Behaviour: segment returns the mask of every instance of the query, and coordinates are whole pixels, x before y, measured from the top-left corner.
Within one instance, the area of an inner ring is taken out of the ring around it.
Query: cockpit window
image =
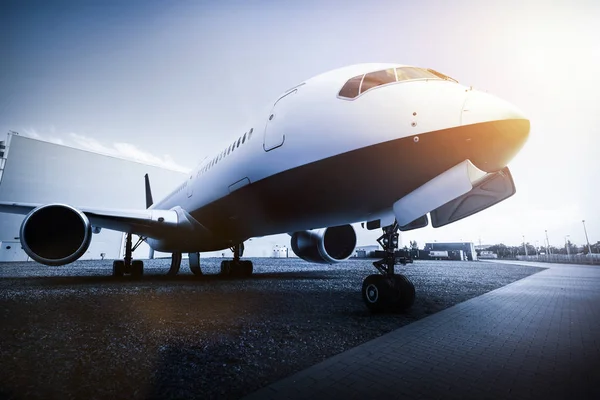
[[[393,69],[387,69],[366,74],[364,78],[360,89],[360,93],[364,93],[365,91],[377,86],[378,86],[394,82],[396,81],[396,77]]]
[[[352,99],[358,96],[368,90],[375,87],[391,83],[410,80],[415,80],[426,79],[447,80],[457,82],[456,80],[443,74],[433,70],[413,67],[398,67],[400,68],[382,70],[369,73],[365,75],[356,76],[348,80],[338,94],[341,97]]]
[[[427,69],[428,72],[432,73],[442,79],[447,80],[449,80],[458,83],[458,81],[457,80],[439,72],[432,69]]]
[[[396,70],[398,81],[410,80],[419,79],[439,79],[441,78],[432,73],[424,69],[411,67],[402,67],[400,68],[396,68]]]
[[[363,75],[362,75],[349,79],[339,92],[339,96],[343,97],[352,98],[357,97],[359,93],[359,90]]]

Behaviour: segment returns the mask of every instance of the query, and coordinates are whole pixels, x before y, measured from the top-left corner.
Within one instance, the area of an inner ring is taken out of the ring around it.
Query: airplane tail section
[[[145,174],[145,187],[146,205],[146,209],[150,208],[153,204],[153,200],[151,190],[148,174]]]

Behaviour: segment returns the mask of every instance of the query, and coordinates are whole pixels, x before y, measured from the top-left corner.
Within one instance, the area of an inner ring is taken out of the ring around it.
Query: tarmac
[[[499,398],[522,399],[600,399],[600,266],[514,262],[548,269],[498,289],[456,305],[344,352],[249,395],[244,399],[402,399],[455,399],[495,399]]]

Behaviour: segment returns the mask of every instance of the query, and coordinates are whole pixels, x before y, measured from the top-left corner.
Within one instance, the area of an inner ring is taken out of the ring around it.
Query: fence
[[[600,254],[593,253],[595,254],[582,255],[584,254],[571,255],[559,254],[545,255],[517,256],[518,260],[543,262],[556,263],[581,264],[600,265]]]

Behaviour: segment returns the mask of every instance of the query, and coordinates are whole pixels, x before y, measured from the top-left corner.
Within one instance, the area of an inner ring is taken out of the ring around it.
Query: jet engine
[[[291,247],[294,253],[299,257],[307,261],[316,263],[331,264],[345,260],[352,255],[356,246],[357,239],[355,229],[350,225],[343,225],[334,227],[305,231],[294,232],[291,236]]]
[[[61,204],[47,204],[39,207],[30,212],[23,220],[20,231],[20,238],[23,249],[32,259],[40,263],[53,266],[68,264],[80,258],[88,249],[92,238],[92,226],[86,215],[80,211],[70,206]]]

